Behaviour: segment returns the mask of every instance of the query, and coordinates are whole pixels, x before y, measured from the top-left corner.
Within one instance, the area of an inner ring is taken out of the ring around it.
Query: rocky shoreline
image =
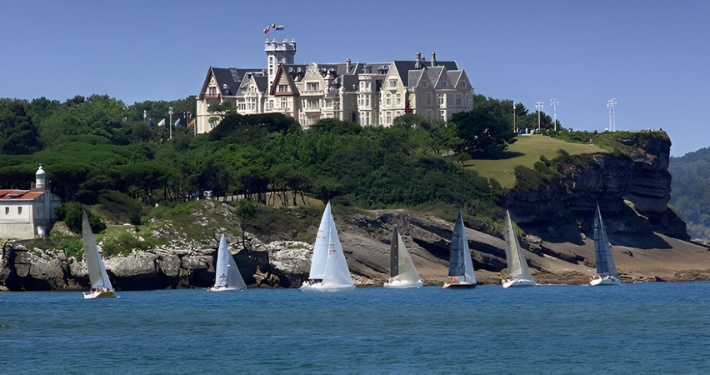
[[[360,287],[381,286],[388,278],[390,236],[394,225],[398,226],[425,285],[442,285],[447,278],[448,266],[448,248],[453,224],[434,217],[418,215],[402,210],[372,211],[373,215],[358,214],[336,220],[350,270],[355,284]],[[213,285],[217,240],[198,243],[194,241],[166,246],[146,251],[132,251],[130,255],[110,258],[104,262],[116,290],[137,290],[205,288]],[[710,280],[710,252],[707,247],[656,233],[642,236],[622,234],[610,235],[614,254],[623,282],[641,282]],[[86,264],[63,252],[58,253],[37,249],[30,250],[21,243],[4,243],[0,257],[0,291],[38,291],[87,290],[89,282]],[[251,234],[246,234],[244,243],[241,237],[228,232],[227,237],[231,252],[249,288],[297,288],[308,277],[312,245],[303,242],[282,240],[264,244]],[[572,242],[551,242],[532,235],[523,236],[521,243],[536,281],[540,284],[585,284],[594,273],[594,244],[582,234],[583,240]],[[507,274],[503,239],[467,228],[467,234],[472,252],[478,282],[482,284],[498,284]]]

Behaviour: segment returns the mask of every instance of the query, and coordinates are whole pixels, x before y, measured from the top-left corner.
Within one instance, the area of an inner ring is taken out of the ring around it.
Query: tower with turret
[[[296,42],[294,38],[290,43],[285,37],[281,43],[277,42],[276,39],[271,40],[267,39],[265,43],[265,53],[267,54],[268,78],[268,88],[267,93],[271,89],[279,64],[294,64],[294,56],[296,52]]]

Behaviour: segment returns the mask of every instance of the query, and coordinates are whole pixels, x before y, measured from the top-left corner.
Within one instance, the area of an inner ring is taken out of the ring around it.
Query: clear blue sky
[[[263,29],[272,23],[283,24],[286,30],[267,35],[272,38],[295,38],[298,44],[296,63],[357,61],[384,62],[396,59],[414,59],[418,51],[428,59],[433,51],[439,60],[457,60],[474,84],[475,92],[495,98],[516,100],[534,111],[535,102],[544,101],[544,111],[551,115],[550,98],[559,98],[557,116],[563,125],[574,129],[603,130],[609,123],[606,101],[615,97],[617,129],[664,128],[673,139],[672,155],[678,156],[710,145],[709,122],[705,107],[710,101],[710,1],[496,1],[209,1],[5,1],[0,1],[0,97],[31,99],[42,97],[64,101],[77,95],[106,94],[130,104],[146,100],[174,100],[197,94],[210,66],[257,68],[266,67]]]

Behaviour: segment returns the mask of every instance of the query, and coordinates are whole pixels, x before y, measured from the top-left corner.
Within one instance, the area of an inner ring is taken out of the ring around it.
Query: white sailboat
[[[226,291],[245,290],[246,286],[240,273],[235,261],[228,248],[225,236],[223,233],[218,250],[215,277],[215,283],[213,287],[208,289],[208,291]]]
[[[389,288],[405,289],[410,288],[420,288],[423,284],[410,257],[399,232],[396,225],[391,243],[390,260],[390,280],[384,284],[384,287]]]
[[[461,212],[459,213],[452,236],[450,251],[449,272],[450,282],[444,284],[442,288],[476,288],[476,282],[472,260]]]
[[[521,248],[510,217],[509,212],[506,212],[505,236],[506,246],[506,255],[509,278],[506,280],[502,280],[503,288],[518,287],[527,287],[536,286]]]
[[[595,217],[593,237],[595,245],[595,255],[597,274],[590,280],[590,285],[594,286],[601,285],[620,285],[620,279],[612,255],[608,238],[606,234],[598,204]]]
[[[107,297],[115,297],[114,290],[107,274],[103,263],[99,254],[94,235],[91,230],[86,212],[84,209],[82,221],[82,232],[84,251],[84,258],[87,264],[91,286],[89,293],[83,293],[84,299],[91,299]]]
[[[343,251],[339,239],[331,211],[330,201],[327,203],[318,231],[316,242],[314,248],[311,267],[309,276],[309,280],[304,282],[300,289],[306,292],[329,292],[352,291],[355,287],[353,284]]]

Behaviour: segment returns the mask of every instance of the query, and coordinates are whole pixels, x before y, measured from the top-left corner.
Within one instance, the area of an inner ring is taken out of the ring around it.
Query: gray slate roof
[[[220,91],[224,95],[232,96],[236,94],[243,79],[245,74],[249,72],[259,72],[263,69],[248,69],[226,68],[214,68],[213,66],[212,70],[218,85]],[[226,92],[223,85],[227,85],[227,90]]]

